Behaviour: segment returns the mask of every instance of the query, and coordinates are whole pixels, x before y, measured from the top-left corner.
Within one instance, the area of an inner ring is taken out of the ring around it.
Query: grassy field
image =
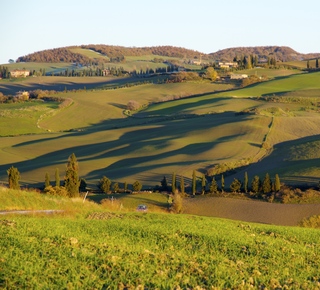
[[[14,163],[22,174],[22,183],[35,186],[43,183],[45,171],[52,176],[57,167],[63,175],[67,158],[71,153],[75,153],[80,163],[80,175],[86,179],[90,187],[95,187],[99,179],[104,175],[117,182],[131,184],[137,179],[146,187],[158,185],[165,174],[171,176],[172,172],[185,176],[188,184],[193,170],[197,170],[198,178],[214,165],[227,163],[232,167],[239,162],[243,164],[254,163],[264,157],[268,152],[263,146],[266,142],[272,148],[284,142],[320,134],[317,102],[320,89],[318,80],[319,73],[306,73],[278,78],[241,89],[231,90],[233,85],[204,82],[191,82],[172,84],[146,84],[133,87],[111,90],[103,90],[61,93],[56,96],[73,99],[72,105],[67,108],[56,110],[45,118],[40,118],[43,114],[28,111],[28,117],[21,114],[20,125],[28,119],[29,124],[39,125],[32,131],[30,126],[15,126],[15,134],[37,133],[42,130],[43,134],[8,137],[2,137],[0,146],[1,168],[0,178],[5,182],[7,169]],[[309,158],[303,165],[300,161],[289,171],[281,159],[275,159],[272,154],[264,160],[274,163],[274,169],[265,165],[257,169],[262,162],[252,166],[251,175],[256,171],[264,175],[267,170],[281,174],[283,180],[294,180],[295,176],[308,176],[314,185],[320,176],[320,172],[315,166],[317,158]],[[135,100],[145,107],[130,118],[123,114],[129,100]],[[10,127],[4,127],[1,135],[10,135]],[[256,114],[238,114],[238,112],[254,110]],[[266,101],[272,97],[279,97],[281,101],[273,102]],[[20,111],[12,107],[9,111],[13,115]],[[2,124],[7,124],[10,120],[6,118]],[[284,165],[283,170],[279,168],[279,164]],[[308,167],[313,168],[302,173]],[[297,178],[298,183],[303,179]]]
[[[6,289],[28,288],[75,289],[103,288],[108,289],[173,289],[177,288],[188,289],[233,289],[261,288],[276,289],[282,288],[293,289],[316,289],[319,285],[319,230],[261,225],[219,219],[182,215],[93,212],[84,218],[33,216],[9,216],[0,218],[0,230],[2,238],[0,242],[0,287]]]

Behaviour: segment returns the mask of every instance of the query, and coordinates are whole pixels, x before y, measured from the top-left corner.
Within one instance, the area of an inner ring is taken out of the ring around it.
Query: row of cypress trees
[[[234,178],[234,179],[230,185],[230,191],[234,193],[238,192],[249,193],[253,195],[257,194],[262,193],[266,194],[272,192],[279,192],[281,185],[280,179],[278,174],[275,175],[274,181],[272,181],[269,174],[267,173],[262,181],[259,176],[255,175],[249,185],[249,179],[248,174],[246,171],[242,182],[238,179]],[[207,192],[211,193],[224,192],[225,190],[225,183],[223,174],[220,177],[220,187],[214,176],[212,177],[209,185],[207,187],[207,180],[205,175],[202,175],[201,180],[201,195]],[[175,171],[172,175],[172,180],[171,189],[173,193],[178,189],[180,190],[181,193],[185,193],[185,188],[184,177],[180,175],[180,184],[179,189],[177,185],[177,179]],[[196,171],[194,170],[192,175],[191,186],[191,192],[194,196],[199,190],[199,179],[196,175]],[[169,191],[169,188],[166,177],[164,177],[161,182],[161,189],[165,191]]]

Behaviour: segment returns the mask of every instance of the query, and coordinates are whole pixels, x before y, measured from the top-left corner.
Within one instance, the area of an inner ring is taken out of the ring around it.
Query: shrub
[[[176,190],[173,197],[172,210],[175,213],[181,213],[183,208],[183,201],[181,196],[179,192]]]
[[[139,192],[142,188],[142,184],[138,181],[135,181],[132,186],[133,186],[133,191]]]
[[[300,223],[300,226],[304,227],[313,228],[320,228],[320,215],[314,215],[308,218],[304,218]]]
[[[54,186],[54,187],[50,185],[51,186],[48,186],[44,189],[44,193],[47,194],[55,196],[59,196],[66,197],[68,196],[68,193],[65,187],[61,186]]]
[[[141,106],[137,101],[131,100],[127,103],[127,109],[131,111],[134,111],[138,110]]]

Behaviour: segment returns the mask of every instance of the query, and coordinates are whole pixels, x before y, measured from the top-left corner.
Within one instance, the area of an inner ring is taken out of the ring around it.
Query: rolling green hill
[[[318,111],[319,73],[308,73],[283,76],[283,72],[279,70],[279,75],[269,81],[258,83],[242,89],[233,90],[233,84],[211,83],[205,81],[157,84],[146,84],[125,88],[109,90],[85,90],[74,92],[60,93],[55,96],[72,100],[66,108],[51,107],[46,104],[29,103],[29,110],[21,104],[0,104],[2,112],[2,123],[0,158],[1,180],[5,182],[7,169],[14,164],[21,171],[23,184],[38,185],[43,183],[45,172],[49,172],[52,177],[56,167],[63,174],[67,158],[71,153],[75,153],[80,163],[80,175],[85,178],[90,186],[95,187],[99,179],[105,174],[114,181],[132,183],[137,179],[146,187],[158,185],[164,174],[171,176],[172,172],[185,176],[188,187],[192,171],[196,170],[199,178],[210,169],[220,164],[226,164],[225,168],[230,169],[260,161],[257,166],[262,165],[264,155],[270,157],[270,149],[280,147],[282,142],[294,141],[310,136],[320,134]],[[296,166],[289,169],[277,171],[284,180],[290,180],[289,176],[303,176],[301,172],[310,164],[314,169],[307,171],[313,184],[320,176],[320,171],[311,164],[317,159],[310,157],[303,167]],[[132,117],[124,114],[127,103],[131,100],[138,102],[143,109],[131,113]],[[252,170],[251,176],[256,171],[263,174],[264,168]],[[300,183],[301,179],[293,177],[292,182]],[[117,83],[119,79],[110,79],[110,84]],[[274,157],[271,161],[278,167]],[[4,137],[9,135],[17,135],[14,137]],[[20,135],[30,133],[37,135]]]

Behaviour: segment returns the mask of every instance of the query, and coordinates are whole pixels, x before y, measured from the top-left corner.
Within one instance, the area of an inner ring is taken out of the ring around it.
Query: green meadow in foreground
[[[123,209],[111,212],[112,204],[109,199],[98,204],[80,199],[69,199],[41,194],[31,191],[10,190],[0,187],[0,209],[32,209],[54,209],[63,211],[55,214],[33,213],[26,215],[19,215],[8,213],[0,216],[0,289],[238,289],[316,289],[320,286],[319,245],[320,231],[315,229],[256,224],[208,217],[169,214],[166,207],[165,197],[159,194],[129,195],[123,202]],[[133,212],[137,202],[145,202],[151,210],[147,213]],[[161,207],[163,213],[156,213]],[[119,200],[114,200],[116,206]]]
[[[260,289],[316,289],[320,286],[319,245],[320,231],[311,229],[280,227],[245,223],[218,219],[192,216],[144,213],[113,213],[100,211],[89,213],[83,218],[36,216],[8,216],[0,218],[0,288],[7,289],[179,289],[245,289],[251,288]]]

